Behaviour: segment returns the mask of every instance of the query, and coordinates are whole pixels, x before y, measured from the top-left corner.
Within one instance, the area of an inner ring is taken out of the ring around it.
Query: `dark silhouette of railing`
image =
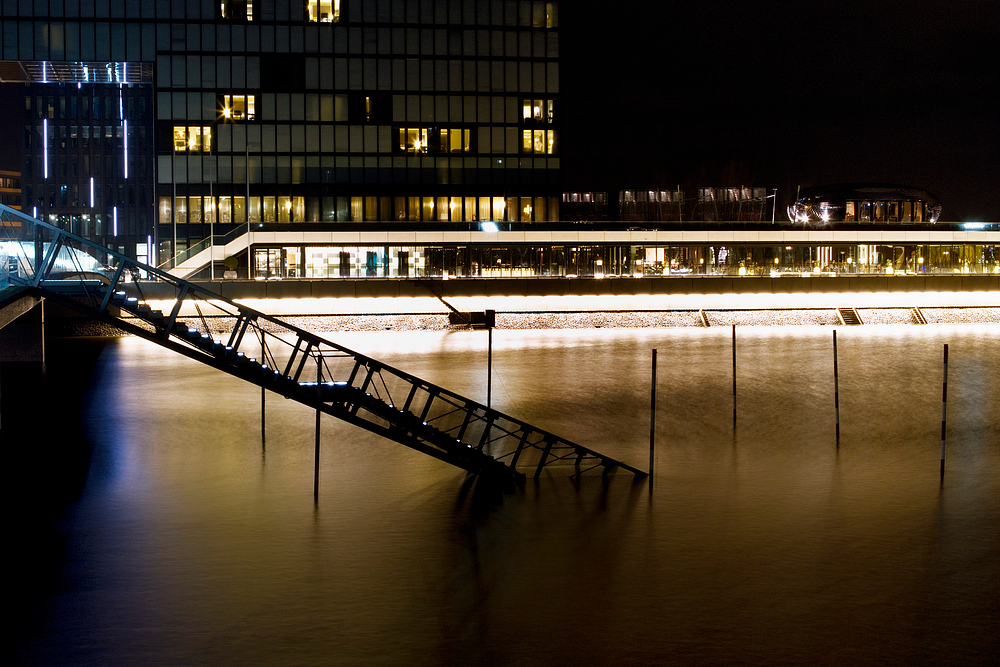
[[[8,280],[96,319],[296,401],[474,473],[504,482],[521,481],[529,471],[537,478],[547,467],[573,467],[573,475],[599,469],[604,475],[617,468],[641,478],[646,473],[470,399],[272,317],[12,209],[0,206],[0,236],[7,254]],[[162,311],[147,304],[141,291],[144,279],[173,286],[173,299],[164,299]],[[229,332],[216,339],[208,319]]]

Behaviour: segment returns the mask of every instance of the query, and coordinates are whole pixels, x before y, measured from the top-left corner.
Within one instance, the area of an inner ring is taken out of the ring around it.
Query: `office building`
[[[23,199],[26,211],[125,252],[163,264],[209,236],[289,224],[304,232],[342,223],[529,221],[558,220],[560,205],[558,15],[557,3],[526,0],[302,0],[156,0],[52,0],[45,3],[3,0],[0,79],[25,86]]]

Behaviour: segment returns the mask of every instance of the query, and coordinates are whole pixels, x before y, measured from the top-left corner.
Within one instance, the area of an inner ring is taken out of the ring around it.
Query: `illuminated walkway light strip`
[[[47,122],[47,118],[43,118],[43,156],[44,174],[44,178],[48,179],[48,141]]]
[[[94,177],[90,177],[90,208],[94,208],[95,202],[94,181]]]
[[[118,229],[117,220],[117,205],[113,209],[113,236],[117,237],[117,227]]]

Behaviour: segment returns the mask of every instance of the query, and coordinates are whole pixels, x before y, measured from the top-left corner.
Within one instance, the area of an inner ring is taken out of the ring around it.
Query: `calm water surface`
[[[739,427],[732,423],[730,330],[547,330],[494,332],[494,403],[498,408],[642,468],[648,463],[650,348],[659,349],[656,476],[653,492],[622,475],[609,482],[548,477],[491,503],[474,502],[460,470],[324,416],[320,501],[312,502],[314,412],[269,394],[265,450],[260,439],[260,389],[135,338],[112,341],[101,352],[81,428],[93,449],[84,487],[38,547],[37,591],[24,603],[12,651],[14,663],[43,665],[328,664],[432,665],[437,664],[986,664],[1000,655],[1000,328],[876,327],[838,329],[842,431],[839,450],[834,437],[831,329],[798,327],[739,329]],[[485,332],[387,332],[331,335],[346,345],[456,391],[485,400]],[[938,474],[943,343],[950,343],[948,467],[943,485]]]

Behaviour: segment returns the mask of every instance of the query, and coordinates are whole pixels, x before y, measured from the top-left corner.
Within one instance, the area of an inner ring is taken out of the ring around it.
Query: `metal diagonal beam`
[[[229,345],[231,355],[236,355],[238,349],[241,344],[248,327],[254,319],[253,313],[242,315],[238,320],[237,325],[231,335]]]
[[[62,245],[62,236],[57,234],[50,243],[48,251],[43,258],[40,266],[36,266],[34,286],[38,287],[41,283],[48,275]]]
[[[522,452],[526,442],[531,432],[531,428],[524,430],[520,439],[516,450],[514,453],[511,463],[511,467],[516,467],[519,458]]]
[[[365,378],[360,388],[361,392],[366,392],[372,380],[373,375],[376,371],[376,367],[370,361],[367,365],[367,373]]]
[[[466,431],[473,416],[474,408],[470,409],[466,407],[465,416],[461,426],[457,435],[457,439],[461,441],[464,437]]]
[[[411,387],[406,400],[402,409],[403,412],[408,412],[413,399],[417,391],[418,387],[417,383],[411,383]]]
[[[553,444],[553,442],[551,438],[547,436],[545,440],[546,446],[535,471],[534,478],[538,479],[545,464]]]
[[[308,359],[313,346],[312,340],[307,340],[305,349],[301,352],[301,359],[295,373],[292,377],[293,380],[297,382],[300,376],[305,364]]]
[[[421,421],[426,421],[427,415],[429,412],[432,402],[437,396],[438,392],[435,390],[438,388],[431,385],[428,389],[428,394],[427,399],[423,407],[420,417]]]
[[[175,302],[168,319],[166,322],[163,334],[164,337],[169,336],[172,331],[178,315],[182,306],[184,300],[188,292],[189,286],[184,284],[176,298]]]
[[[290,377],[291,370],[297,354],[299,353],[301,344],[304,338],[298,337],[288,359],[286,366],[282,374],[283,377]]]
[[[119,262],[118,266],[116,269],[111,282],[106,291],[100,307],[97,314],[103,314],[106,310],[109,303],[117,287],[118,282],[120,281],[124,266],[124,262]]]
[[[495,415],[491,414],[486,418],[486,422],[479,442],[476,448],[478,451],[482,451],[488,440],[494,421]]]

